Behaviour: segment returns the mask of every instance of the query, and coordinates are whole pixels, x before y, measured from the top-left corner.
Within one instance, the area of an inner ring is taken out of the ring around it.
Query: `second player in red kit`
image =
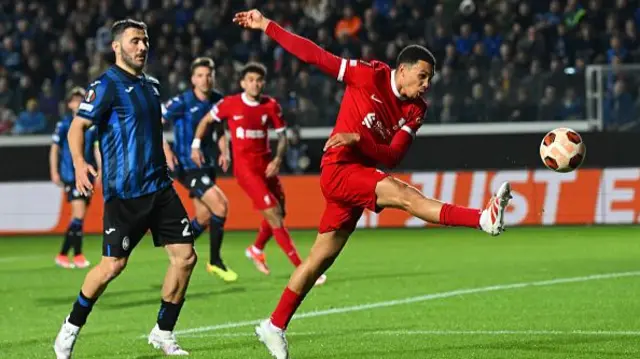
[[[245,66],[241,73],[241,86],[244,90],[241,94],[223,97],[202,120],[197,128],[193,145],[192,158],[197,164],[200,160],[200,142],[208,127],[214,123],[226,121],[232,139],[233,169],[237,182],[252,201],[255,209],[261,211],[264,217],[255,242],[245,250],[246,256],[252,260],[258,270],[266,274],[270,273],[263,250],[272,235],[295,267],[301,264],[301,260],[289,233],[284,225],[285,209],[285,197],[278,175],[287,148],[286,125],[282,117],[282,109],[275,99],[262,94],[265,85],[266,69],[262,64],[250,63]],[[271,127],[278,134],[278,146],[274,156],[269,146],[268,132]],[[322,284],[327,278],[323,275],[316,279],[315,284]]]

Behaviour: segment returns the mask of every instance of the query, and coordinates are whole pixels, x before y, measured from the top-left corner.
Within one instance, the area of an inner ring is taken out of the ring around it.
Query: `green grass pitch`
[[[465,229],[358,230],[328,275],[327,285],[312,290],[289,329],[291,358],[395,358],[512,358],[640,358],[640,244],[639,227],[598,227],[513,228],[496,238]],[[276,303],[292,269],[274,241],[268,243],[267,254],[273,273],[268,278],[257,272],[242,252],[253,239],[253,233],[227,233],[223,247],[225,261],[241,275],[238,282],[228,285],[203,271],[208,255],[207,233],[197,242],[200,258],[177,328],[181,345],[195,358],[271,358],[253,336],[251,322],[268,316]],[[86,271],[54,268],[53,259],[61,241],[56,237],[13,237],[0,239],[0,295],[3,312],[0,316],[0,358],[52,358],[53,339],[77,294]],[[154,326],[167,259],[163,249],[154,249],[148,237],[135,249],[128,267],[97,303],[76,345],[75,358],[162,358],[142,337]],[[85,238],[85,253],[93,263],[100,259],[100,237]],[[293,235],[302,254],[307,253],[315,233],[295,230]]]

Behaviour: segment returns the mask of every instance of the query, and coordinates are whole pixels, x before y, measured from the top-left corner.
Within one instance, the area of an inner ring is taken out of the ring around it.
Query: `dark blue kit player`
[[[115,22],[112,28],[112,46],[117,61],[90,85],[69,130],[68,138],[74,165],[77,190],[86,195],[92,191],[91,175],[96,176],[95,169],[83,158],[84,130],[96,125],[103,167],[102,176],[104,203],[104,234],[102,259],[87,275],[69,316],[65,319],[53,346],[58,358],[70,358],[79,333],[94,305],[109,283],[123,271],[132,251],[148,230],[152,232],[154,245],[164,247],[171,259],[162,290],[162,296],[156,324],[149,334],[148,342],[168,355],[188,355],[176,342],[173,330],[183,304],[189,280],[197,258],[193,245],[194,239],[187,214],[172,184],[163,149],[160,90],[158,81],[142,73],[150,47],[146,24],[128,19]]]
[[[71,207],[71,219],[61,248],[55,259],[55,263],[62,268],[87,268],[90,264],[82,252],[83,232],[83,223],[91,197],[90,194],[86,196],[76,189],[75,182],[75,173],[70,150],[67,139],[67,134],[72,120],[85,96],[85,89],[77,87],[69,91],[66,98],[68,108],[71,112],[66,115],[57,123],[52,138],[53,142],[51,146],[49,155],[50,175],[52,182],[64,189],[67,200]],[[85,143],[84,152],[85,160],[100,172],[99,159],[99,152],[96,133],[96,127],[92,126],[85,133]],[[73,260],[69,260],[68,253],[72,248],[74,253]]]
[[[201,145],[204,161],[202,168],[195,164],[191,158],[192,145],[196,128],[202,119],[223,96],[213,89],[215,69],[213,60],[206,57],[198,57],[191,63],[191,78],[192,88],[170,99],[163,106],[163,122],[173,124],[174,139],[173,148],[165,141],[165,154],[169,168],[173,171],[175,177],[188,191],[195,207],[195,216],[191,221],[195,239],[208,227],[210,231],[210,256],[206,268],[207,272],[217,275],[227,282],[237,281],[238,275],[222,261],[220,250],[224,234],[224,224],[226,220],[228,205],[227,199],[220,187],[216,185],[216,165],[226,172],[230,161],[227,139],[222,126],[215,127],[219,154],[216,158],[216,144],[213,139],[213,128],[204,137]]]

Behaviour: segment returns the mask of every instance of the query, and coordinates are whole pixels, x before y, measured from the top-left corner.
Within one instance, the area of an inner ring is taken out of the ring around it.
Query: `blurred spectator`
[[[41,87],[41,92],[38,98],[39,108],[44,114],[46,116],[50,118],[58,116],[58,111],[60,99],[58,95],[54,92],[51,83],[50,79],[45,79]]]
[[[302,174],[308,170],[311,162],[308,153],[308,146],[301,142],[300,134],[300,130],[296,125],[289,130],[289,145],[285,157],[285,171],[294,174]]]
[[[554,86],[549,85],[545,89],[543,98],[541,99],[538,111],[538,121],[555,121],[560,119],[559,114],[559,102],[556,97],[557,90]]]
[[[620,130],[622,129],[636,119],[634,111],[634,103],[633,98],[629,91],[627,90],[626,85],[623,81],[619,80],[615,82],[613,92],[607,99],[605,106],[605,128],[608,130]]]
[[[315,41],[322,47],[342,57],[384,61],[393,66],[398,52],[409,43],[426,44],[439,60],[432,90],[426,94],[433,108],[427,121],[530,121],[536,118],[579,118],[584,112],[585,84],[585,68],[591,64],[640,63],[638,30],[640,11],[637,1],[623,0],[472,0],[435,1],[417,0],[243,0],[125,0],[118,2],[103,0],[54,1],[32,0],[5,4],[0,19],[0,103],[20,114],[29,98],[39,99],[41,110],[48,115],[55,112],[56,94],[65,93],[67,86],[78,85],[84,87],[105,70],[113,60],[110,29],[115,19],[134,17],[148,23],[151,44],[147,72],[161,80],[163,99],[189,86],[188,64],[196,56],[210,56],[216,60],[216,86],[226,94],[238,91],[237,67],[250,59],[265,63],[274,78],[268,90],[281,99],[285,108],[301,126],[332,126],[344,88],[318,70],[296,60],[266,35],[240,29],[229,21],[239,8],[258,7],[283,26]],[[617,68],[604,74],[608,108],[627,108],[626,93],[634,104],[638,95],[637,78]],[[627,90],[614,97],[617,82],[624,82]],[[559,97],[554,101],[544,94],[549,86]],[[609,120],[625,115],[607,110]]]
[[[343,15],[336,25],[335,30],[335,34],[336,38],[346,35],[356,38],[362,26],[362,21],[360,17],[355,14],[353,9],[350,5],[346,5],[343,11]]]
[[[584,110],[584,105],[582,101],[578,96],[573,88],[566,88],[564,96],[560,105],[559,116],[561,120],[577,120],[585,118],[583,108]]]
[[[14,112],[9,108],[2,104],[0,104],[0,134],[9,134],[14,125],[16,120],[16,116]]]
[[[37,99],[32,98],[27,101],[26,110],[20,113],[13,129],[13,134],[30,134],[43,133],[46,128],[46,119],[43,113],[39,111]]]

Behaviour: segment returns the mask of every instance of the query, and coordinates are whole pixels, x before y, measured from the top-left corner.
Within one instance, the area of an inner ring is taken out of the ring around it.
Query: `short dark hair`
[[[128,18],[114,22],[111,28],[111,35],[114,40],[121,35],[125,31],[129,28],[134,28],[146,31],[148,26],[143,22]]]
[[[250,62],[243,67],[241,71],[241,78],[243,78],[249,73],[255,73],[265,77],[267,76],[267,70],[265,66],[263,64],[255,62]]]
[[[85,96],[85,90],[81,87],[74,87],[67,93],[66,100],[68,102],[69,102],[74,98],[72,97],[78,96],[82,98],[86,97]]]
[[[422,46],[418,45],[408,45],[401,51],[397,57],[396,66],[403,64],[413,65],[414,64],[421,60],[426,62],[432,65],[434,72],[436,67],[436,61],[435,57],[430,50]]]
[[[191,73],[193,74],[194,70],[199,67],[206,67],[212,70],[215,68],[215,62],[209,57],[199,57],[192,61],[190,68]]]

